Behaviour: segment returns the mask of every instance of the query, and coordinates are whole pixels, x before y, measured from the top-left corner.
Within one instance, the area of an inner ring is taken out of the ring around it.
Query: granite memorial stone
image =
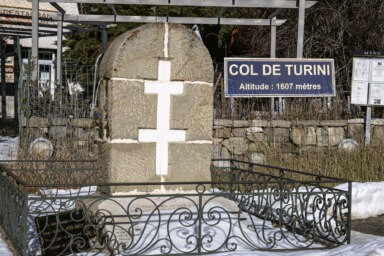
[[[160,23],[145,25],[125,33],[116,39],[105,54],[100,67],[101,82],[99,100],[101,112],[100,138],[104,140],[100,145],[101,164],[107,174],[109,182],[146,182],[209,181],[211,157],[213,112],[213,65],[208,51],[200,39],[189,29],[179,24]],[[148,190],[148,188],[141,187],[135,189]]]

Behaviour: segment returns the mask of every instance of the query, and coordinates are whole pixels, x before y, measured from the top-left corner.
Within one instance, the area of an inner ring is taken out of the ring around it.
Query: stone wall
[[[347,139],[351,139],[355,141],[359,144],[364,144],[364,139],[365,127],[363,119],[336,120],[318,121],[291,121],[275,120],[271,121],[263,120],[252,120],[250,121],[214,119],[212,157],[216,158],[243,157],[262,164],[265,159],[265,152],[270,149],[274,149],[278,148],[287,153],[298,153],[304,150],[318,148],[337,148],[341,143]],[[77,141],[77,144],[86,144],[95,138],[94,122],[89,119],[60,119],[51,120],[47,118],[35,117],[31,117],[28,124],[29,128],[30,137],[36,138],[41,137],[66,140],[71,138]],[[373,119],[371,125],[371,143],[375,145],[384,143],[384,119]],[[22,128],[26,129],[26,122],[25,118],[21,118],[21,122]]]
[[[22,115],[19,120],[20,124],[20,144],[21,148],[29,147],[33,140],[40,138],[46,138],[52,143],[54,150],[54,159],[60,159],[62,156],[71,159],[84,159],[95,158],[97,154],[97,147],[95,143],[94,145],[97,132],[94,120],[87,118],[52,118],[31,116],[28,120]],[[34,156],[25,156],[29,158]]]
[[[264,163],[266,150],[279,148],[284,153],[299,153],[300,151],[317,148],[335,148],[345,146],[347,142],[356,145],[364,143],[365,125],[363,119],[351,119],[349,120],[300,121],[266,120],[251,120],[247,121],[239,120],[215,120],[213,132],[214,139],[212,153],[212,158],[217,158],[242,157],[258,163]],[[373,119],[371,125],[371,144],[383,143],[384,139],[384,119]]]

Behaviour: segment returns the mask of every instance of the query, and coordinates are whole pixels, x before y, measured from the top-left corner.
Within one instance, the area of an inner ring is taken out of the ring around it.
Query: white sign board
[[[14,57],[7,57],[5,61],[5,79],[6,83],[13,83],[14,81]],[[2,67],[0,63],[0,76],[2,73]]]
[[[367,104],[368,90],[368,82],[362,81],[352,81],[352,85],[351,102],[352,104],[361,105],[365,105]]]
[[[384,83],[371,83],[370,85],[369,100],[368,104],[371,105],[384,105]]]
[[[384,82],[384,58],[382,59],[372,59],[372,82]]]
[[[384,106],[384,58],[355,57],[353,60],[352,85],[351,92],[351,104],[360,105],[369,105]]]

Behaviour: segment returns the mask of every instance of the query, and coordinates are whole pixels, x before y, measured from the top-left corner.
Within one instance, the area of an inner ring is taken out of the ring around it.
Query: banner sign
[[[225,58],[224,62],[225,88],[225,97],[314,97],[335,96],[334,59],[268,59],[246,58]]]
[[[0,21],[19,22],[31,23],[32,21],[32,10],[30,6],[29,8],[23,7],[8,7],[0,6]],[[50,14],[54,14],[57,12],[53,11],[43,11],[39,10],[39,17],[44,19],[40,20],[39,19],[39,24],[55,24],[55,22],[50,16]],[[1,27],[11,27],[14,25],[1,25]]]

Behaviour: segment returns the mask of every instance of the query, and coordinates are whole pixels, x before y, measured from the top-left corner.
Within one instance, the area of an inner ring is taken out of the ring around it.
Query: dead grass
[[[266,151],[267,163],[268,165],[279,166],[286,168],[305,171],[314,174],[335,177],[363,182],[372,181],[380,181],[384,180],[384,147],[380,146],[361,146],[354,150],[348,151],[340,149],[326,148],[323,149],[319,148],[306,150],[297,154],[287,154],[278,149],[270,149]]]

